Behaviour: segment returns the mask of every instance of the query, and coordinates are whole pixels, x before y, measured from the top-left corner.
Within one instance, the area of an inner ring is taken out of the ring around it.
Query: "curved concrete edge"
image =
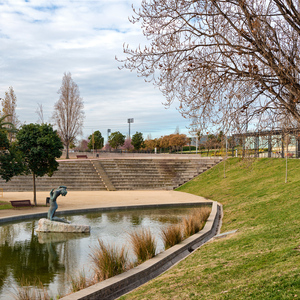
[[[219,232],[219,228],[222,216],[222,206],[217,202],[213,201],[211,202],[205,202],[206,205],[212,202],[212,211],[204,227],[201,231],[185,240],[181,243],[159,254],[153,258],[134,268],[126,272],[116,276],[77,292],[61,298],[64,300],[87,299],[91,300],[96,299],[108,300],[115,299],[129,292],[166,271],[171,267],[187,256],[196,249],[211,239]]]
[[[164,208],[168,208],[172,207],[173,208],[186,206],[193,207],[193,206],[198,207],[202,205],[205,206],[210,205],[213,203],[208,201],[206,202],[201,202],[179,203],[153,204],[148,204],[121,206],[99,207],[75,209],[56,211],[55,215],[57,216],[77,214],[92,212],[108,212],[120,210],[146,209]],[[6,217],[0,217],[0,225],[6,223],[22,221],[43,218],[47,218],[47,212],[38,212],[40,213],[25,214]]]

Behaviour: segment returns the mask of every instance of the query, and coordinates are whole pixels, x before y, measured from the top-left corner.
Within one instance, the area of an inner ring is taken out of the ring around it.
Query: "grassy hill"
[[[131,293],[120,299],[217,299],[300,299],[300,160],[288,160],[288,183],[285,183],[285,159],[247,159],[243,160],[236,158],[226,160],[226,178],[224,178],[224,162],[211,169],[177,190],[198,195],[223,203],[224,215],[221,233],[237,229],[237,233],[210,242],[194,252],[190,256],[167,272]]]

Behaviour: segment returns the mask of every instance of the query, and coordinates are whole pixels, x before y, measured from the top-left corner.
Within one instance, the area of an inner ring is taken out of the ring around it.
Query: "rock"
[[[90,226],[86,225],[83,225],[69,224],[53,221],[50,220],[45,218],[43,218],[39,220],[38,227],[36,230],[38,232],[65,232],[72,233],[76,232],[85,233],[89,233],[90,231]]]

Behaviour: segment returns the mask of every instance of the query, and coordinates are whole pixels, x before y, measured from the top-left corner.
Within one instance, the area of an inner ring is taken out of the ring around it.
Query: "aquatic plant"
[[[152,232],[148,229],[143,228],[141,229],[136,231],[129,234],[132,243],[133,249],[134,252],[137,257],[138,263],[141,263],[155,256],[156,250],[156,243],[155,239],[151,233]]]
[[[129,265],[127,255],[127,251],[125,251],[125,246],[119,249],[111,245],[105,245],[101,239],[98,239],[98,246],[94,247],[90,256],[92,260],[93,264],[93,268],[95,272],[95,281],[102,281],[109,278],[122,273],[128,269]]]

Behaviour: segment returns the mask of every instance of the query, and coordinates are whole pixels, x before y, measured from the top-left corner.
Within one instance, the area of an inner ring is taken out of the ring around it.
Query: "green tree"
[[[108,142],[111,147],[115,149],[119,148],[118,147],[123,145],[125,141],[125,135],[122,134],[118,131],[111,133],[111,136],[110,134]]]
[[[90,140],[88,144],[88,148],[91,149],[96,149],[94,150],[101,149],[104,145],[104,138],[99,130],[98,130],[93,133],[93,134],[89,136],[89,140]]]
[[[1,178],[5,180],[6,182],[10,180],[13,177],[20,174],[24,171],[24,167],[20,153],[16,150],[15,145],[16,144],[10,144],[7,136],[7,132],[5,130],[1,129],[0,130],[0,174]]]
[[[0,150],[7,150],[9,147],[9,143],[6,132],[2,129],[0,129]]]
[[[139,150],[139,149],[144,147],[144,141],[143,134],[140,132],[136,132],[132,137],[131,143],[134,147],[135,150]]]
[[[36,182],[35,184],[36,177],[41,177],[46,174],[51,177],[54,171],[56,171],[59,165],[56,159],[62,155],[63,144],[55,129],[55,132],[50,124],[43,124],[41,125],[32,123],[27,125],[23,125],[17,134],[17,142],[16,149],[21,152],[23,162],[24,162],[26,173],[31,173],[33,176],[34,204],[37,205],[36,200]]]

